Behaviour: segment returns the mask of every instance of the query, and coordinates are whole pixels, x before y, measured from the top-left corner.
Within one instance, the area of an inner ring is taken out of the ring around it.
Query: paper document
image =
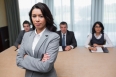
[[[59,46],[59,51],[63,51],[62,46]]]
[[[90,52],[103,52],[103,49],[100,47],[96,47],[97,49],[97,51],[90,50],[92,51]]]

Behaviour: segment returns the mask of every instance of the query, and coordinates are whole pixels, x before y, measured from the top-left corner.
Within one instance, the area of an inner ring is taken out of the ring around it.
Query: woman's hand
[[[97,48],[95,47],[89,47],[90,50],[97,51]]]
[[[90,50],[97,51],[97,48],[96,47],[92,47],[92,49]]]
[[[98,47],[100,45],[96,44],[93,44],[93,47]]]
[[[45,61],[49,60],[50,56],[48,53],[45,53],[42,59],[42,62],[46,62]]]
[[[45,54],[44,55],[42,59],[43,62],[47,61],[50,57],[51,56],[47,53]],[[26,53],[24,56],[24,59],[27,55]]]
[[[24,59],[27,55],[26,53],[24,56]]]

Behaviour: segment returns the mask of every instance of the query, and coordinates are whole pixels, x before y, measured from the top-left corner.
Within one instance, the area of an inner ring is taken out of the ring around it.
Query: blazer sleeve
[[[17,54],[16,60],[17,66],[21,67],[22,68],[23,68],[21,64],[21,63],[24,59],[24,57],[26,53],[26,51],[24,49],[24,44],[26,40],[26,37],[28,37],[28,34],[26,32],[23,37],[22,42],[20,46],[19,50]]]
[[[19,61],[18,66],[20,66],[24,68],[32,71],[41,72],[43,73],[48,72],[52,69],[57,56],[59,48],[59,38],[60,38],[58,34],[56,36],[56,32],[55,35],[51,40],[49,43],[47,48],[46,49],[46,54],[47,52],[50,56],[50,59],[44,62],[43,63],[40,59],[32,57],[28,55],[24,58]],[[24,51],[25,50],[21,47],[23,50],[22,54],[21,52],[22,56],[21,57],[25,56],[23,55]],[[18,54],[17,56],[19,56]]]
[[[24,35],[23,31],[21,31],[18,36],[18,37],[15,42],[14,45],[17,49],[18,47],[18,45],[22,43],[21,42],[23,37],[23,33]]]
[[[74,32],[72,32],[72,43],[71,44],[74,48],[77,47],[77,42],[75,38]]]

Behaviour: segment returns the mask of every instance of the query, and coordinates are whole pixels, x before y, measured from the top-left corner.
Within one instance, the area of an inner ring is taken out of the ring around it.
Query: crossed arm
[[[39,72],[47,72],[51,70],[56,59],[58,53],[59,43],[59,38],[60,38],[58,35],[54,37],[50,42],[46,50],[46,54],[47,52],[50,56],[48,60],[48,56],[46,57],[45,55],[42,60],[41,60],[37,58],[31,57],[30,55],[26,55],[26,52],[24,48],[24,44],[23,40],[21,46],[17,55],[17,66],[21,67],[28,70]]]

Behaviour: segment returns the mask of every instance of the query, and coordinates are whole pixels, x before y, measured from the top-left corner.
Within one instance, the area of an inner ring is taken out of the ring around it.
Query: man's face
[[[23,24],[23,27],[25,31],[26,32],[30,31],[30,25],[28,24]]]
[[[60,28],[60,29],[62,33],[66,33],[67,31],[67,25],[65,24],[62,25],[61,23]]]

